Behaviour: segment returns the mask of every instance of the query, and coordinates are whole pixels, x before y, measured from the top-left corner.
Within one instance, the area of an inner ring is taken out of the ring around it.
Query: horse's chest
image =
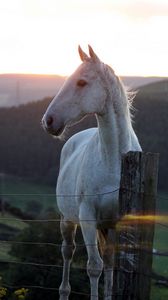
[[[113,186],[116,186],[119,180],[119,169],[117,173],[115,167],[113,170],[113,166],[103,161],[102,157],[94,152],[89,157],[85,157],[81,163],[80,168],[78,175],[77,186],[78,189],[83,191],[83,193],[88,192],[97,193],[97,194],[107,190],[108,189],[112,189]]]

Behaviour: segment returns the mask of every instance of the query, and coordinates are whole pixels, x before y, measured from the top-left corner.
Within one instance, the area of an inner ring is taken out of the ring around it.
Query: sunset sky
[[[80,63],[79,57],[77,51],[78,44],[80,44],[85,51],[87,51],[87,43],[91,45],[102,60],[112,66],[116,73],[121,75],[162,76],[168,76],[168,0],[57,0],[0,0],[0,73],[36,73],[69,75]]]

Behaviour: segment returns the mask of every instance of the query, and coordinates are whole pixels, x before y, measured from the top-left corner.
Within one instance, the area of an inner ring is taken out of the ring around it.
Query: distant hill
[[[126,86],[127,86],[134,89],[134,88],[136,89],[140,87],[147,86],[145,85],[152,84],[153,86],[153,83],[163,81],[168,80],[168,77],[148,77],[132,76],[121,76],[121,78]]]
[[[30,102],[39,100],[49,96],[52,97],[56,95],[59,89],[64,82],[65,78],[57,75],[42,75],[20,74],[0,74],[0,107],[7,107],[16,106]],[[162,78],[154,77],[130,77],[125,76],[120,78],[122,78],[126,86],[128,86],[132,88],[136,88],[143,85],[148,83],[162,80]]]
[[[19,74],[5,74],[0,76],[0,107],[7,107],[16,106],[27,103],[32,101],[36,101],[44,98],[48,96],[54,96],[58,91],[60,87],[63,83],[65,79],[65,77],[54,75],[39,75]]]
[[[149,84],[140,88],[134,102],[135,112],[135,122],[134,126],[136,130],[139,139],[144,151],[155,152],[160,154],[159,165],[159,186],[167,190],[168,190],[168,172],[167,168],[168,164],[168,141],[167,137],[168,127],[168,80],[163,80],[163,81],[152,83],[154,84]]]
[[[163,80],[159,81],[154,83],[156,84],[150,83],[146,84],[145,86],[141,87],[140,91],[140,95],[150,96],[151,94],[151,96],[155,95],[155,97],[159,95],[159,96],[164,97],[165,101],[167,99],[168,101],[168,79],[164,79],[166,80]]]

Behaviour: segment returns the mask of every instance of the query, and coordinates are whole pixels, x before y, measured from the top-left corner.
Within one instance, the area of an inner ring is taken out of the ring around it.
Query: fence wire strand
[[[59,292],[59,288],[48,287],[36,285],[24,285],[24,288],[31,289],[37,289],[46,290],[55,291]],[[19,285],[12,285],[8,283],[3,283],[3,287],[9,288],[12,289],[18,289],[22,287]],[[86,293],[79,292],[71,290],[71,293],[74,294],[82,296],[86,296],[90,297],[90,294]]]
[[[46,290],[55,291],[59,292],[59,288],[48,287],[36,285],[24,285],[24,288],[31,289],[37,289]],[[78,291],[71,290],[71,294],[75,294],[81,296],[92,297],[90,296],[94,297],[97,297],[97,295],[81,292],[76,292]],[[18,289],[22,287],[18,285],[13,285],[6,283],[4,283],[3,286],[7,288],[14,289]],[[112,293],[108,295],[107,296],[107,297],[118,296],[123,296],[123,294],[116,294],[118,293],[112,294]],[[127,295],[125,292],[124,295]]]
[[[90,197],[101,196],[110,194],[121,191],[124,192],[128,191],[134,193],[139,194],[143,194],[146,196],[153,196],[152,194],[144,192],[145,191],[137,191],[133,189],[129,189],[125,187],[123,188],[118,188],[107,192],[91,194],[82,194],[84,195],[78,194],[70,194],[72,195],[65,194],[47,193],[1,193],[0,196],[4,197],[4,196],[8,197],[15,196],[34,196],[43,197],[47,196],[54,197],[70,197]],[[159,195],[156,196],[157,199],[161,199],[168,200],[168,197],[163,196]],[[24,198],[23,200],[25,200]]]
[[[0,244],[15,244],[19,245],[36,246],[48,246],[57,248],[61,248],[65,247],[66,249],[67,245],[66,245],[54,243],[44,242],[38,242],[24,241],[6,240],[0,240]],[[168,252],[166,252],[161,250],[155,249],[151,252],[150,250],[150,253],[156,256],[163,256],[168,257]],[[94,243],[92,244],[87,244],[83,243],[81,244],[75,244],[75,247],[78,248],[84,248],[88,246],[93,246],[97,247],[99,245]],[[128,249],[131,251],[132,249],[132,252],[139,250],[143,251],[147,253],[149,253],[148,249],[140,247],[133,247]],[[73,245],[68,245],[68,246],[72,246]]]
[[[63,197],[82,197],[80,196],[87,197],[102,196],[108,194],[110,194],[114,193],[120,190],[120,188],[117,188],[117,189],[107,192],[102,193],[90,194],[82,194],[84,195],[78,194],[74,194],[70,195],[64,194],[51,194],[53,193],[47,194],[25,194],[27,193],[23,194],[16,194],[2,193],[1,196],[44,196],[42,197],[47,196]]]
[[[21,218],[23,219],[16,218],[12,218],[0,217],[0,221],[20,222],[31,223],[51,223],[49,222],[54,223],[55,221],[55,223],[59,222],[58,223],[62,220],[60,218],[56,219],[27,219]],[[77,221],[73,223],[79,224],[84,222],[91,223],[95,222],[97,220],[93,219],[84,219],[82,220],[75,220]],[[158,225],[163,227],[168,228],[168,226],[166,223],[165,225],[165,221],[162,223],[154,220],[149,222],[152,224]],[[113,222],[113,219],[101,219],[100,221],[101,223],[106,222]],[[72,222],[72,220],[65,220],[65,222]],[[168,224],[168,216],[166,221]],[[165,215],[164,216],[165,218]]]

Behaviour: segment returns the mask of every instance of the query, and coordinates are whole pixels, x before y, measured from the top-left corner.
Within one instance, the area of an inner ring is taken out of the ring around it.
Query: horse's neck
[[[128,152],[131,148],[131,137],[133,129],[132,128],[130,119],[129,114],[127,111],[128,115],[123,112],[117,113],[114,109],[112,101],[107,101],[108,105],[106,108],[106,112],[104,114],[95,116],[97,117],[99,137],[101,152],[102,150],[103,157],[107,162],[111,161],[113,165],[117,165],[120,163],[121,157],[122,154]]]

